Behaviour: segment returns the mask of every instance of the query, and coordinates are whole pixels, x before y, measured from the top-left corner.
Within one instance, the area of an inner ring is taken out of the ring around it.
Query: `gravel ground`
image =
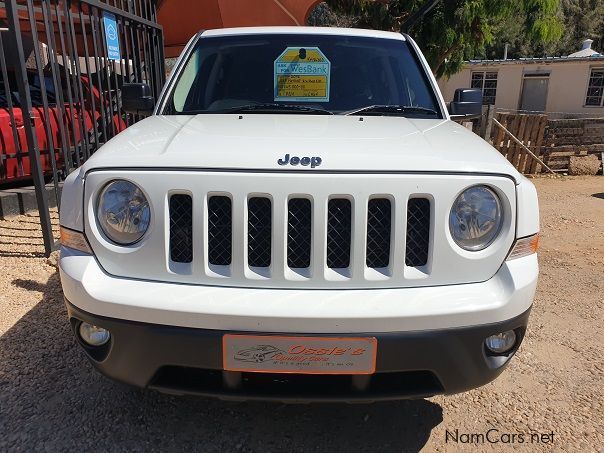
[[[604,177],[571,177],[562,179],[536,178],[542,209],[541,277],[527,338],[506,372],[495,382],[466,394],[422,400],[364,405],[292,405],[256,403],[229,403],[201,398],[175,397],[131,389],[109,381],[95,372],[75,344],[67,323],[56,267],[43,257],[36,216],[23,216],[0,224],[0,450],[135,450],[268,451],[472,451],[522,449],[550,451],[604,451],[604,354],[603,350],[604,270]],[[491,445],[481,443],[481,436],[491,429],[490,438],[501,442]]]

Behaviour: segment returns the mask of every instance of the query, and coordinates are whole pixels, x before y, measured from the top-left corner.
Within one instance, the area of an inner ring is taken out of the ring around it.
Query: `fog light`
[[[495,335],[489,336],[485,341],[486,347],[492,352],[496,354],[501,354],[507,352],[512,349],[516,342],[516,333],[512,330],[504,332]]]
[[[85,322],[82,322],[79,327],[79,334],[83,341],[88,344],[92,346],[101,346],[105,344],[109,341],[110,337],[110,332],[103,328],[89,324]]]

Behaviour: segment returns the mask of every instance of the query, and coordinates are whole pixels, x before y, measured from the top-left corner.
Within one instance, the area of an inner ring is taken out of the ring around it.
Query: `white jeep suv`
[[[124,109],[153,114],[113,138],[64,183],[60,218],[62,242],[60,272],[69,318],[77,340],[99,372],[122,382],[177,394],[191,393],[238,399],[317,400],[381,400],[456,393],[488,383],[500,374],[523,341],[537,282],[538,206],[535,187],[486,142],[452,120],[429,68],[414,41],[405,35],[378,31],[296,27],[216,29],[199,33],[188,43],[156,103],[145,84],[125,85],[122,91]],[[480,92],[461,89],[448,109],[458,116],[470,116],[480,109]]]

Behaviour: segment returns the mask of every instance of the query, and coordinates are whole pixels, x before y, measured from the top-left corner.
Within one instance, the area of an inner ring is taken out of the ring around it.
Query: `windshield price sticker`
[[[318,47],[289,47],[274,61],[274,101],[329,102],[329,97],[331,64]]]

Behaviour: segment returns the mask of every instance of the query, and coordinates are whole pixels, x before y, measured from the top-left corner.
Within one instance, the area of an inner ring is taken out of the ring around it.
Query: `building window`
[[[485,72],[482,71],[478,72],[472,72],[471,88],[477,88],[481,90],[483,95],[483,105],[494,105],[496,100],[497,80],[497,72]]]
[[[604,92],[604,68],[599,68],[595,69],[592,69],[590,76],[585,103],[586,106],[603,106]]]

